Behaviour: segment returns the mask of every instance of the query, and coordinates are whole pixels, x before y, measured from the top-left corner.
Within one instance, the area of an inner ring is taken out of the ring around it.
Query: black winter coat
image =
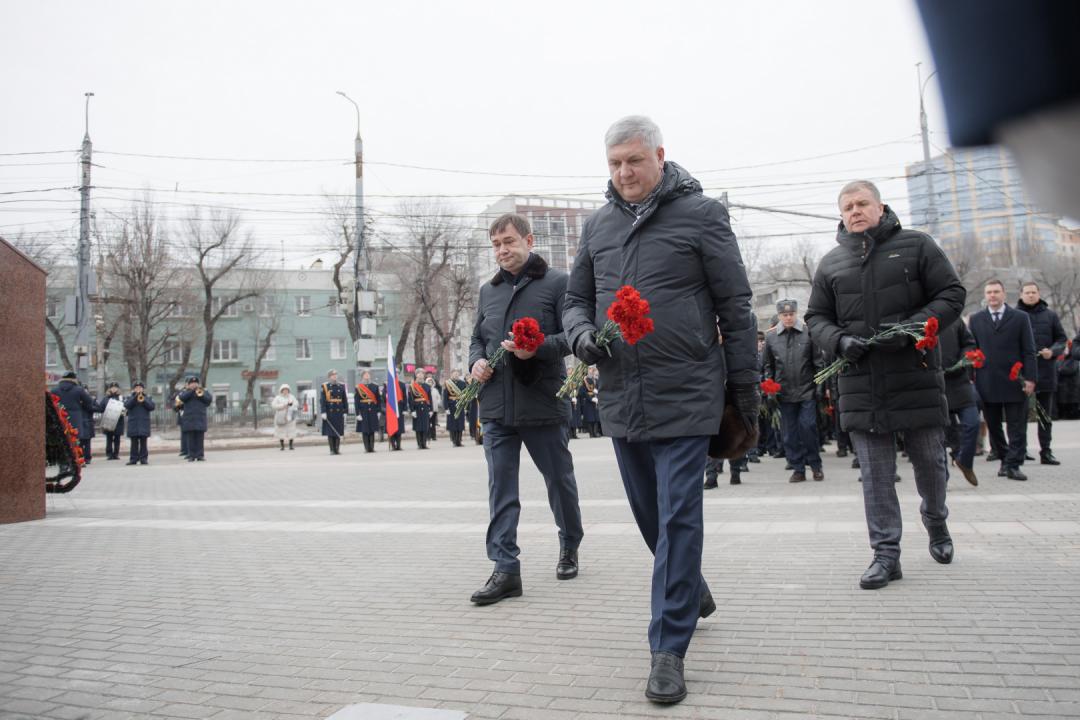
[[[124,401],[127,412],[127,437],[149,437],[151,433],[151,413],[155,408],[155,404],[149,396],[144,394],[141,403],[135,394],[131,394]]]
[[[53,390],[68,414],[69,421],[73,428],[78,431],[80,440],[94,438],[93,419],[95,404],[92,398],[85,388],[76,381],[69,379],[62,379]]]
[[[564,359],[570,352],[563,329],[563,314],[567,280],[566,272],[551,268],[542,257],[534,253],[530,256],[515,286],[501,270],[480,289],[477,317],[470,344],[469,369],[479,360],[488,358],[509,335],[514,321],[526,317],[535,318],[546,338],[533,358],[521,360],[509,352],[480,391],[480,421],[495,421],[508,426],[529,426],[565,424],[570,414],[570,402],[555,397],[567,375]]]
[[[1080,404],[1080,334],[1072,342],[1067,355],[1057,368],[1058,374],[1058,386],[1056,397],[1058,404]]]
[[[208,406],[213,402],[213,397],[210,391],[201,388],[201,394],[197,394],[195,390],[185,389],[178,395],[183,404],[183,413],[180,423],[181,431],[201,431],[205,432],[208,428]]]
[[[902,228],[896,214],[887,206],[877,227],[852,235],[840,224],[837,237],[838,246],[827,253],[818,265],[805,319],[816,342],[828,352],[838,356],[841,338],[849,334],[867,338],[895,323],[923,323],[930,317],[937,317],[940,327],[948,328],[960,317],[967,294],[947,256],[929,235]],[[848,365],[838,379],[841,429],[848,431],[886,432],[947,425],[948,411],[939,351],[921,352],[910,342],[896,351],[874,346],[858,363]]]
[[[948,406],[950,413],[977,404],[978,399],[972,380],[972,370],[968,367],[962,367],[955,370],[947,370],[963,360],[966,352],[976,349],[976,341],[961,318],[939,333],[939,344],[942,366],[944,371]]]
[[[611,345],[612,356],[598,363],[603,385],[599,408],[605,435],[636,441],[717,434],[723,410],[725,382],[757,384],[756,322],[751,309],[751,290],[725,206],[703,195],[700,184],[678,165],[667,161],[659,189],[650,201],[637,206],[637,214],[609,184],[609,203],[592,214],[585,223],[568,290],[564,323],[572,347],[579,336],[603,326],[617,289],[632,284],[650,304],[656,330],[631,347],[619,339]]]
[[[1047,306],[1046,302],[1040,299],[1034,306],[1029,306],[1020,300],[1015,307],[1027,313],[1031,322],[1037,357],[1037,377],[1036,392],[1051,392],[1056,390],[1057,384],[1056,364],[1058,356],[1064,352],[1068,338],[1057,314]],[[1037,354],[1043,348],[1051,348],[1052,354],[1048,360],[1043,358]]]
[[[814,382],[814,374],[823,367],[817,350],[804,323],[798,322],[793,328],[787,329],[781,326],[766,335],[764,358],[765,375],[780,384],[779,400],[783,402],[796,403],[815,398],[817,388]]]
[[[997,325],[993,323],[990,311],[985,309],[971,315],[970,328],[978,346],[987,357],[985,366],[976,372],[976,387],[982,402],[999,403],[1013,403],[1026,401],[1021,382],[1009,379],[1011,369],[1015,362],[1023,362],[1022,374],[1025,379],[1038,382],[1034,337],[1028,314],[1006,306]]]

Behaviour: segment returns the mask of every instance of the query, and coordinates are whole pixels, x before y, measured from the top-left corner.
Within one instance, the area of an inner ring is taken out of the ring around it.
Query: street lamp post
[[[356,111],[357,121],[357,130],[355,140],[355,204],[356,244],[354,262],[354,320],[355,336],[358,341],[361,337],[360,294],[365,284],[363,255],[364,251],[363,192],[363,144],[360,131],[360,112],[358,104],[345,93],[339,90],[335,92],[354,105]]]
[[[924,167],[928,185],[927,225],[931,235],[935,231],[938,218],[936,203],[936,195],[934,177],[934,169],[931,165],[930,157],[928,124],[925,110],[924,93],[926,85],[933,76],[937,74],[936,70],[930,73],[924,81],[921,77],[921,62],[916,64],[919,95],[920,125],[923,151]]]

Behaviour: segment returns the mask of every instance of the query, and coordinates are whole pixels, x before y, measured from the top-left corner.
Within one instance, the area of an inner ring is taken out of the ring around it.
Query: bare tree
[[[1068,334],[1074,336],[1076,329],[1077,314],[1080,309],[1080,258],[1062,253],[1049,254],[1039,250],[1030,254],[1027,261],[1032,274],[1030,278],[1038,284],[1041,297],[1057,312]]]
[[[281,308],[274,308],[273,312],[269,313],[266,318],[257,313],[253,318],[252,327],[255,344],[255,359],[246,381],[246,392],[241,408],[241,417],[246,417],[248,408],[252,408],[253,426],[257,430],[259,421],[257,404],[258,400],[255,396],[255,386],[260,374],[264,360],[273,344],[274,338],[280,327]]]
[[[797,285],[801,284],[812,285],[816,268],[823,254],[822,250],[811,240],[805,238],[796,240],[788,250],[760,262],[760,267],[763,278],[769,282],[784,285]]]
[[[107,287],[98,289],[112,299],[108,307],[117,309],[109,320],[118,327],[121,335],[123,357],[131,382],[140,379],[148,382],[154,369],[165,366],[171,347],[192,332],[191,322],[177,312],[188,298],[189,276],[176,272],[176,265],[170,249],[170,239],[160,226],[153,205],[147,201],[133,206],[130,218],[104,236],[106,271],[104,275]]]
[[[387,259],[387,267],[396,277],[410,308],[410,316],[406,317],[398,343],[398,354],[406,347],[408,332],[414,327],[414,358],[417,364],[426,364],[430,359],[448,365],[448,349],[456,338],[461,324],[475,305],[476,284],[471,272],[468,248],[471,229],[454,209],[436,201],[426,200],[412,200],[401,203],[395,211],[396,231],[381,241],[393,251]]]
[[[261,291],[261,278],[259,273],[240,273],[235,271],[247,269],[257,261],[259,256],[250,234],[241,232],[239,215],[213,212],[206,218],[197,213],[188,218],[185,240],[185,250],[195,268],[202,290],[203,351],[200,372],[201,381],[206,386],[213,353],[216,323],[240,302],[257,297]],[[229,295],[214,293],[222,280],[239,275],[240,285]]]

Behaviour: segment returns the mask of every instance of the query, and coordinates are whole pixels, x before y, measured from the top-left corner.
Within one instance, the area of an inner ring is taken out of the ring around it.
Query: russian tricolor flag
[[[399,387],[396,374],[396,366],[392,338],[388,335],[387,372],[386,413],[386,420],[385,424],[388,437],[399,433],[398,403],[400,399],[399,394]]]

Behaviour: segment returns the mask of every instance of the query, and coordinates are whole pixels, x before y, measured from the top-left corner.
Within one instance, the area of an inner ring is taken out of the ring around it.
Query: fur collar
[[[549,267],[543,257],[535,253],[531,253],[524,270],[525,275],[531,278],[535,279],[544,278]],[[496,286],[506,281],[501,268],[490,281],[491,285]]]

